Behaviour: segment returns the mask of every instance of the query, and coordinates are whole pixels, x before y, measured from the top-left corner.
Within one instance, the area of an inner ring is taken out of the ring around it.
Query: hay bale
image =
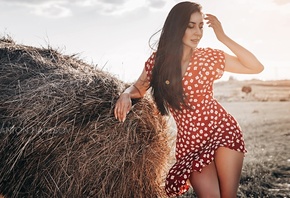
[[[50,48],[38,48],[16,44],[12,39],[2,38],[0,42],[0,124],[1,128],[0,139],[0,192],[6,197],[122,197],[160,197],[164,196],[162,183],[168,155],[170,151],[167,143],[168,139],[166,121],[157,113],[156,108],[150,98],[146,97],[136,102],[124,123],[117,122],[113,114],[114,105],[121,91],[125,88],[126,84],[111,75],[81,61],[75,56],[66,56]]]

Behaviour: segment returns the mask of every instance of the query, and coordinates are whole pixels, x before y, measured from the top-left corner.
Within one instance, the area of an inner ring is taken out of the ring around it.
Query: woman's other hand
[[[114,111],[115,118],[119,120],[120,122],[124,122],[128,113],[131,109],[132,107],[132,103],[131,99],[140,98],[142,98],[146,92],[149,86],[150,82],[148,81],[146,72],[144,67],[143,71],[136,82],[127,88],[120,96],[116,103]]]
[[[116,103],[114,111],[115,118],[119,120],[120,122],[124,122],[128,113],[131,109],[132,105],[132,100],[131,102],[130,94],[128,93],[122,93]]]

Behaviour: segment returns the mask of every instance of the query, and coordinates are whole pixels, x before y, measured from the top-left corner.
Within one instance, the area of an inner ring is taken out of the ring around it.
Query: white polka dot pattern
[[[176,151],[176,162],[170,170],[167,176],[165,189],[168,196],[174,196],[182,194],[187,191],[189,187],[186,182],[192,171],[197,171],[201,172],[203,168],[214,160],[215,151],[220,147],[227,147],[234,150],[245,153],[246,152],[242,133],[237,121],[213,98],[213,84],[214,80],[219,79],[223,75],[225,63],[224,53],[222,51],[209,48],[197,48],[192,55],[191,61],[182,79],[184,95],[186,105],[181,104],[181,110],[177,110],[169,107],[170,111],[176,122],[177,128]],[[151,79],[152,69],[154,65],[155,53],[146,61],[145,68],[149,80]]]

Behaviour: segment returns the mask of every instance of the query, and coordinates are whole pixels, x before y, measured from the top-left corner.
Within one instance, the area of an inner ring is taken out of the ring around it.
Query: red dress
[[[225,63],[225,59],[223,51],[209,48],[198,48],[193,51],[190,63],[182,79],[182,83],[186,105],[181,106],[181,110],[177,110],[169,107],[170,112],[175,120],[177,127],[176,152],[176,162],[171,168],[166,178],[165,186],[165,190],[168,196],[175,196],[180,195],[187,191],[189,187],[187,182],[192,171],[197,171],[201,172],[203,168],[214,160],[215,151],[220,147],[227,147],[234,150],[245,153],[246,151],[242,133],[238,123],[216,100],[213,96],[213,84],[214,80],[221,78],[224,72]],[[149,80],[151,79],[152,69],[154,65],[155,53],[146,61],[145,68]]]

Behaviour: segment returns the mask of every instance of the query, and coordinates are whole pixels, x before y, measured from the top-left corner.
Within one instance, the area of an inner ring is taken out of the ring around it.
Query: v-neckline
[[[192,62],[190,61],[187,66],[184,73],[183,72],[182,79],[184,79],[187,75],[189,70],[192,64]]]
[[[189,70],[192,66],[193,62],[192,60],[194,55],[195,49],[192,53],[187,66],[184,73],[182,75],[182,81],[187,75]]]

